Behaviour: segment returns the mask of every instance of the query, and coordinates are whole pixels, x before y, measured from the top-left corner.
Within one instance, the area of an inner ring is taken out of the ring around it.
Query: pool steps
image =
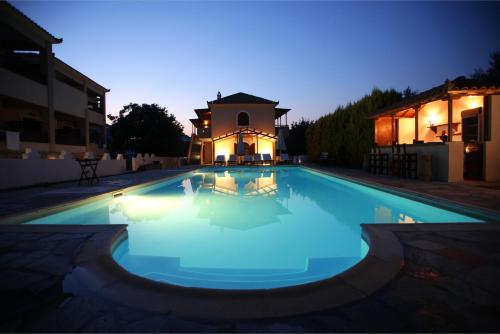
[[[184,286],[199,286],[201,282],[206,287],[224,289],[242,289],[250,287],[257,288],[271,288],[305,283],[327,278],[349,268],[360,260],[355,257],[344,257],[309,259],[305,269],[231,269],[211,268],[181,267],[179,258],[174,257],[141,256],[125,254],[120,257],[119,261],[123,267],[133,266],[135,273],[149,279]]]

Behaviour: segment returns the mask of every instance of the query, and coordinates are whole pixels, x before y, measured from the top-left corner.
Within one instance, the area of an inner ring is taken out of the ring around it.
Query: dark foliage
[[[292,155],[303,155],[307,154],[306,136],[306,132],[309,126],[313,124],[313,121],[307,120],[303,118],[297,122],[293,122],[290,129],[289,134],[286,140],[287,148],[287,152]]]
[[[500,52],[495,52],[490,55],[490,68],[485,71],[482,69],[476,69],[474,73],[471,76],[471,78],[487,82],[496,82],[496,83],[500,82]]]
[[[418,95],[419,92],[415,90],[412,90],[409,85],[407,88],[402,91],[402,98],[404,99],[408,99],[417,95]]]
[[[132,151],[136,153],[153,153],[159,156],[186,156],[186,143],[184,139],[183,126],[178,122],[173,114],[169,114],[166,108],[161,107],[156,104],[131,104],[123,107],[118,116],[107,115],[112,122],[111,129],[112,140],[108,148],[113,153],[123,153],[128,151]]]
[[[369,118],[370,114],[384,107],[399,101],[403,98],[402,93],[392,89],[384,91],[375,88],[370,95],[367,95],[354,103],[350,103],[344,106],[340,106],[332,113],[321,117],[310,126],[307,131],[307,151],[310,158],[316,161],[322,152],[328,152],[330,161],[338,166],[358,167],[362,167],[364,155],[369,152],[374,140],[374,129],[373,120]]]

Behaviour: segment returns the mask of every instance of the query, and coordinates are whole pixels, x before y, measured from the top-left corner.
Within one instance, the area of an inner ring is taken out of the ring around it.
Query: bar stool
[[[379,146],[377,146],[377,173],[380,174],[388,175],[389,167],[389,154],[387,153],[382,153],[381,150]]]
[[[369,155],[369,172],[375,174],[377,171],[377,159],[376,144],[374,144],[371,148]]]
[[[401,145],[403,146],[402,173],[403,177],[406,177],[415,179],[417,178],[418,164],[418,158],[417,153],[407,153],[406,150],[406,144]]]
[[[402,174],[402,156],[399,143],[395,142],[391,147],[391,153],[392,151],[391,160],[391,175],[396,176],[401,176]]]

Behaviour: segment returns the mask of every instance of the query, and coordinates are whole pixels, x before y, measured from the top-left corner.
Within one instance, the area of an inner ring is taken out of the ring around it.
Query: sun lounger
[[[225,163],[225,156],[223,155],[217,155],[216,159],[214,163],[216,165],[224,165]]]
[[[252,164],[253,162],[252,156],[248,154],[245,154],[243,162],[245,164]]]
[[[280,156],[280,163],[284,164],[291,163],[292,160],[289,157],[287,153],[282,153]]]
[[[275,161],[271,158],[271,154],[267,153],[264,153],[263,156],[263,163],[268,163],[273,164],[274,162]]]
[[[238,163],[238,159],[237,155],[233,154],[231,154],[227,162],[229,166],[230,165],[237,165]]]
[[[256,153],[255,155],[254,153],[254,164],[263,164],[262,155],[260,153]]]

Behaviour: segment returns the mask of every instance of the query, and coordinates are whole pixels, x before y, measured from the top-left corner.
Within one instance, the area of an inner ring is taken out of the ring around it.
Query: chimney
[[[221,95],[220,91],[218,91],[217,96],[217,100],[220,100],[221,99]]]

